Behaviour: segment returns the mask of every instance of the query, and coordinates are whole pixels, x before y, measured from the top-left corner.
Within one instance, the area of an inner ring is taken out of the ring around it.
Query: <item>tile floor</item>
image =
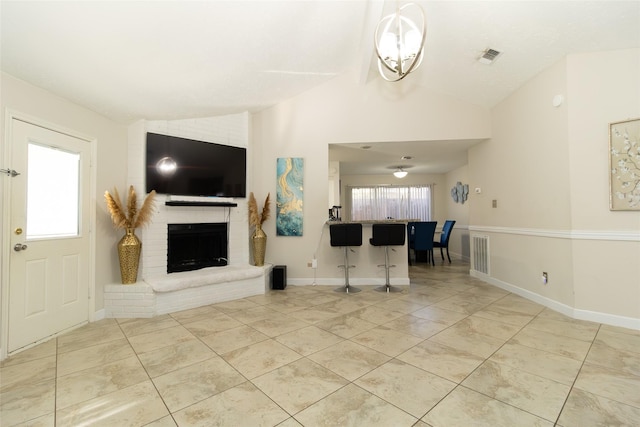
[[[289,286],[286,290],[148,319],[103,320],[81,328],[5,360],[0,367],[0,422],[1,426],[273,426],[585,426],[640,425],[640,332],[572,319],[470,277],[466,263],[431,266],[422,265],[411,267],[411,287],[401,294],[383,294],[365,286],[360,293],[345,295],[323,286]]]

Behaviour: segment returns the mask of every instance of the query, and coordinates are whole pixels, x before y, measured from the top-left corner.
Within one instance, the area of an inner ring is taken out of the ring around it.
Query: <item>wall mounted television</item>
[[[146,142],[146,189],[147,193],[153,190],[160,194],[189,196],[246,197],[246,149],[242,148],[153,133],[147,133]]]

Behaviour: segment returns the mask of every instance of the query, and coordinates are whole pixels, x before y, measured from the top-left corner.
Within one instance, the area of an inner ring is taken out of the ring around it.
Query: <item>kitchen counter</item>
[[[330,246],[330,236],[329,226],[333,224],[358,223],[363,224],[362,239],[362,246],[356,247],[351,247],[352,251],[349,255],[349,263],[356,266],[349,271],[350,284],[354,286],[371,285],[379,286],[385,284],[385,270],[383,266],[384,262],[384,247],[378,246],[373,246],[370,242],[373,224],[400,223],[404,224],[417,220],[411,219],[393,219],[385,220],[341,221],[327,220],[324,226],[324,242],[321,246],[321,256],[316,283],[337,285],[344,284],[344,270],[337,265],[344,264],[343,248]],[[409,285],[408,258],[407,239],[402,246],[389,246],[389,263],[396,266],[390,269],[390,283],[395,286]]]

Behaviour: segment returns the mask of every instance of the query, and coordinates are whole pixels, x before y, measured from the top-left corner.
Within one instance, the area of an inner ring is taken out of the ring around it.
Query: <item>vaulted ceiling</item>
[[[328,0],[287,1],[275,0],[239,1],[1,1],[1,70],[119,122],[127,123],[140,119],[171,119],[213,116],[247,111],[255,112],[299,94],[342,73],[353,72],[355,85],[377,78],[372,34],[380,18],[395,9],[395,1],[359,0],[344,1]],[[485,107],[493,106],[542,70],[570,53],[640,47],[640,1],[443,1],[417,0],[426,13],[428,29],[424,62],[410,77],[416,84]],[[482,65],[476,61],[487,47],[504,52],[493,65]]]

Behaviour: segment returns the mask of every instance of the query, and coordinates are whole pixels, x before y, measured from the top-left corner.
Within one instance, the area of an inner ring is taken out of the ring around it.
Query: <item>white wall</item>
[[[514,291],[545,301],[577,316],[640,328],[640,214],[636,212],[610,212],[608,206],[608,123],[640,116],[640,49],[610,52],[573,55],[542,72],[494,108],[492,112],[492,139],[469,149],[469,179],[471,188],[482,187],[482,195],[471,194],[470,225],[472,232],[489,235],[491,254],[491,278],[495,283],[513,287]],[[557,95],[563,95],[566,101],[558,107],[554,107],[551,100]],[[549,273],[549,285],[543,285],[540,279],[543,270]],[[492,208],[491,200],[497,200],[497,208]]]
[[[254,174],[253,186],[256,197],[261,198],[268,192],[275,196],[276,182],[276,158],[281,157],[301,157],[305,158],[304,228],[302,237],[276,237],[273,218],[266,222],[264,229],[268,236],[266,262],[287,265],[288,279],[307,279],[313,277],[314,271],[306,266],[318,248],[319,261],[332,258],[331,247],[321,238],[327,216],[328,184],[328,145],[332,143],[429,140],[447,140],[485,138],[490,136],[489,110],[414,86],[411,82],[383,83],[377,79],[365,85],[357,84],[354,76],[346,75],[336,78],[323,85],[253,116]],[[323,277],[338,277],[343,273],[336,269],[322,271],[318,268],[317,275]]]
[[[568,145],[570,160],[569,168],[571,183],[571,227],[584,237],[572,240],[575,307],[588,312],[606,312],[640,319],[640,215],[639,211],[609,211],[609,173],[608,140],[609,123],[640,117],[640,49],[573,55],[567,59],[568,92]],[[640,329],[640,320],[636,324]]]
[[[103,288],[105,284],[120,280],[116,244],[121,236],[113,227],[103,197],[104,191],[115,187],[124,188],[127,176],[127,128],[123,126],[46,91],[17,79],[3,72],[0,81],[1,89],[0,106],[4,114],[8,109],[34,117],[50,124],[65,128],[96,139],[97,143],[97,165],[96,200],[91,201],[96,206],[97,226],[95,232],[96,245],[95,252],[95,288],[92,292],[94,300],[92,304],[96,311],[103,308]],[[1,122],[2,140],[0,147],[0,157],[5,155],[5,122],[4,117]],[[6,166],[7,162],[2,158],[0,165]],[[6,242],[5,236],[2,236],[2,242]]]
[[[444,208],[446,213],[442,221],[448,219],[456,221],[449,242],[449,252],[468,261],[470,257],[469,246],[469,211],[470,201],[474,188],[470,186],[468,198],[464,203],[454,202],[450,195],[451,188],[459,182],[463,184],[469,184],[468,171],[468,166],[466,165],[449,172],[445,176],[443,188],[444,198]]]

